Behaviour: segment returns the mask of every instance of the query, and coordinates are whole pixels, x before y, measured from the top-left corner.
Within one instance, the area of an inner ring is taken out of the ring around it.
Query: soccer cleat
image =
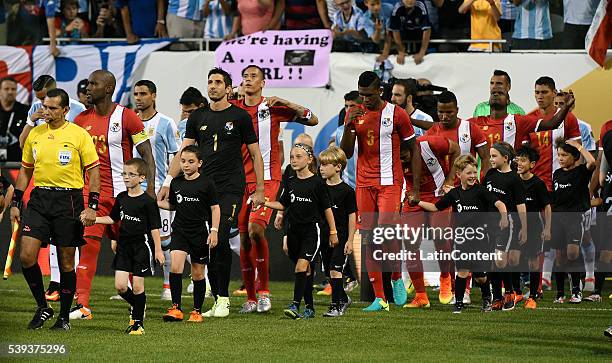
[[[570,297],[569,303],[574,304],[578,304],[582,302],[582,293],[578,292],[577,293],[573,293],[571,299]]]
[[[144,335],[144,328],[142,324],[140,323],[135,323],[132,329],[129,333],[129,335]]]
[[[451,278],[449,277],[447,278],[440,278],[439,303],[444,304],[449,304],[453,298],[454,297],[451,288]]]
[[[69,315],[69,319],[72,320],[89,320],[93,319],[93,315],[90,309],[85,307],[81,304],[77,304],[76,306],[72,308]]]
[[[329,284],[329,282],[326,278],[325,280],[321,281],[321,283],[317,285],[313,285],[313,288],[318,291],[325,289]]]
[[[376,298],[369,306],[361,310],[364,311],[368,312],[383,311],[389,311],[389,304],[381,298]]]
[[[583,299],[584,301],[593,302],[602,302],[602,298],[601,295],[597,294],[591,294],[590,296],[586,297]]]
[[[203,322],[203,318],[201,313],[199,311],[195,310],[193,310],[192,312],[191,310],[190,316],[188,320],[188,322],[192,322],[199,323]]]
[[[347,279],[347,281],[345,287],[344,286],[345,293],[349,293],[353,291],[359,285],[357,281],[355,280],[351,280]]]
[[[167,301],[171,301],[172,299],[171,294],[171,290],[168,288],[163,288],[161,295],[161,300]]]
[[[120,295],[116,294],[118,295],[113,295],[108,299],[111,300],[123,300],[123,299]],[[76,296],[75,297],[76,299]]]
[[[492,305],[492,310],[496,311],[504,309],[503,308],[503,302],[500,300],[495,300]]]
[[[393,290],[393,296],[395,305],[402,306],[406,304],[407,298],[407,294],[405,286],[403,281],[400,277],[399,279],[391,281]]]
[[[257,311],[258,313],[262,313],[269,312],[271,309],[271,302],[268,294],[260,294],[259,298],[257,302]]]
[[[415,289],[415,288],[411,280],[409,280],[408,285],[408,287],[406,289],[407,294],[411,295],[412,294],[414,293]]]
[[[349,295],[348,297],[347,295],[347,301],[342,302],[341,300],[339,308],[340,315],[344,315],[348,308],[352,303],[353,302]]]
[[[33,318],[28,325],[28,329],[34,330],[42,327],[46,321],[54,316],[54,310],[49,306],[43,308],[39,307],[36,311]]]
[[[467,290],[465,296],[464,294],[463,303],[465,305],[470,305],[471,303],[471,298],[469,294],[467,294]]]
[[[217,301],[215,301],[213,305],[210,310],[209,310],[204,313],[203,312],[203,317],[212,317],[214,316],[214,312],[216,308],[217,304]]]
[[[504,296],[503,308],[501,309],[504,311],[508,311],[513,310],[515,306],[513,294],[509,293],[506,293]]]
[[[521,294],[515,293],[514,295],[514,299],[515,305],[524,300],[524,298],[523,294]]]
[[[549,290],[549,292],[552,288],[552,284],[550,280],[543,278],[542,279],[542,290]]]
[[[338,317],[342,315],[342,314],[336,305],[332,304],[331,306],[330,304],[329,310],[325,313],[322,315],[325,317]]]
[[[60,299],[60,295],[58,290],[54,290],[48,289],[45,293],[45,297],[47,301],[59,301]]]
[[[557,298],[552,302],[556,304],[561,304],[565,303],[566,298],[565,298],[564,294],[563,296],[557,296]]]
[[[184,318],[183,312],[179,309],[178,305],[174,304],[171,308],[168,308],[167,313],[163,315],[163,320],[167,322],[182,321]]]
[[[194,289],[194,285],[193,280],[190,280],[190,283],[187,288],[187,293],[189,294],[193,294]]]
[[[299,314],[299,309],[297,305],[293,303],[292,303],[283,311],[284,315],[292,319],[297,320],[301,319],[302,317],[300,313]]]
[[[247,293],[246,289],[244,285],[241,285],[241,286],[231,294],[234,296],[246,296],[247,294]]]
[[[430,303],[427,297],[428,296],[420,296],[418,293],[417,295],[411,302],[404,305],[403,308],[428,308],[430,307]]]
[[[610,326],[605,330],[604,331],[604,335],[608,337],[612,337],[612,326]]]
[[[530,297],[530,298],[526,300],[524,305],[525,309],[536,309],[537,307],[537,303],[534,299]]]
[[[316,314],[314,309],[306,308],[305,309],[302,315],[303,320],[304,319],[311,319],[315,318]]]
[[[257,310],[258,305],[257,302],[253,301],[246,301],[242,306],[241,310],[238,312],[241,314],[247,314],[256,312]]]
[[[491,296],[487,297],[483,297],[482,302],[481,312],[491,312],[492,310]]]
[[[327,285],[324,289],[317,292],[317,295],[322,296],[329,296],[333,293],[332,292],[331,284],[327,284]]]
[[[458,314],[462,313],[464,306],[463,302],[457,302],[454,304],[454,308],[452,312],[454,314]]]
[[[225,297],[219,296],[216,305],[213,317],[227,317],[230,313],[229,309],[230,305],[229,297]]]
[[[67,331],[71,328],[68,320],[62,318],[58,318],[54,325],[50,328],[50,330],[59,331]]]
[[[595,288],[594,282],[595,284],[595,279],[593,278],[585,278],[584,283],[584,287],[583,291],[589,292],[593,292]]]

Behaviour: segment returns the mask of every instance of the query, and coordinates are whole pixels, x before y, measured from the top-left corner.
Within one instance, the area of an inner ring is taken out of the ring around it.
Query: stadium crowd
[[[28,328],[38,329],[56,314],[47,301],[61,301],[59,317],[52,329],[70,330],[69,319],[94,319],[89,298],[103,236],[113,240],[115,284],[119,297],[130,305],[129,334],[144,334],[145,278],[153,273],[156,260],[165,270],[162,298],[173,303],[163,317],[164,321],[183,321],[182,285],[184,261],[190,262],[193,303],[189,322],[202,322],[204,317],[225,317],[230,314],[229,281],[233,252],[239,256],[246,296],[240,314],[270,312],[269,247],[265,231],[269,223],[284,231],[283,250],[295,265],[294,300],[283,313],[293,319],[314,318],[314,276],[323,264],[331,301],[326,317],[342,317],[352,302],[348,294],[355,285],[352,251],[354,235],[358,229],[374,300],[363,311],[388,311],[391,303],[409,309],[430,308],[420,257],[382,263],[375,256],[401,251],[402,239],[393,237],[381,244],[375,242],[376,228],[402,223],[411,226],[483,227],[487,232],[464,243],[444,237],[433,238],[437,254],[495,252],[497,260],[438,260],[440,271],[439,301],[459,313],[471,302],[471,287],[482,289],[482,312],[537,308],[545,290],[556,287],[555,304],[601,303],[605,278],[612,270],[612,247],[606,235],[611,200],[608,156],[612,158],[612,120],[603,124],[599,141],[595,142],[591,126],[573,116],[574,94],[558,90],[552,77],[543,76],[534,81],[533,93],[539,108],[529,114],[510,100],[511,75],[499,69],[491,75],[488,100],[476,105],[472,119],[459,120],[457,96],[447,90],[434,95],[423,80],[394,80],[385,86],[375,72],[363,72],[356,83],[357,90],[347,93],[335,137],[320,155],[313,155],[312,137],[302,133],[291,147],[288,167],[282,172],[281,124],[291,121],[314,127],[319,121],[309,108],[275,96],[263,97],[264,73],[256,64],[244,68],[240,88],[233,88],[230,74],[216,67],[208,72],[207,98],[191,86],[180,96],[181,120],[177,122],[156,110],[157,85],[144,79],[133,84],[134,111],[110,100],[117,84],[113,73],[98,69],[78,85],[79,101],[70,99],[51,76],[41,75],[32,86],[38,100],[29,108],[15,101],[16,83],[11,77],[0,80],[1,122],[8,131],[3,153],[22,163],[15,185],[2,181],[2,217],[10,204],[10,220],[21,223],[21,268],[38,308]],[[51,244],[52,281],[45,291],[37,257],[39,248]],[[21,203],[31,177],[35,185],[26,208]],[[209,311],[202,310],[206,294],[215,299]],[[419,251],[420,239],[403,249]],[[566,276],[570,277],[571,293],[565,294]],[[401,272],[406,269],[411,281],[407,286]],[[407,301],[409,289],[417,293],[412,301]],[[383,272],[390,272],[390,282],[383,279]]]
[[[398,52],[398,62],[402,65],[406,54],[413,54],[417,63],[421,62],[426,52],[487,51],[508,51],[512,49],[584,49],[584,39],[600,0],[302,0],[11,0],[5,0],[0,8],[0,44],[17,45],[39,44],[44,36],[50,38],[53,54],[57,56],[56,37],[69,38],[76,44],[80,38],[124,38],[129,43],[135,43],[141,38],[171,37],[221,40],[268,30],[290,30],[329,29],[333,31],[335,51],[354,51],[380,53],[383,60],[392,52]],[[492,48],[486,43],[458,44],[451,43],[430,44],[430,39],[471,39],[507,40],[505,44],[494,44]],[[175,46],[171,49],[189,49],[186,45]]]

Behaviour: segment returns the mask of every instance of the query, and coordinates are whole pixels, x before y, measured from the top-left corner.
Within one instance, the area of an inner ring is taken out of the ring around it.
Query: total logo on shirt
[[[127,214],[126,214],[122,211],[120,211],[120,216],[121,220],[123,220],[132,221],[140,223],[142,222],[140,218],[131,216]]]
[[[183,202],[200,202],[199,198],[197,197],[183,197],[182,195],[178,194],[176,194],[176,197],[177,201],[179,204]]]
[[[301,202],[307,202],[312,203],[312,200],[309,198],[305,198],[296,196],[293,192],[290,192],[290,196],[291,202],[292,203],[296,201]]]
[[[477,206],[469,205],[462,205],[461,203],[457,202],[457,212],[467,211],[472,210],[478,210],[478,208]]]
[[[499,194],[506,195],[506,192],[500,189],[496,188],[492,186],[491,182],[488,182],[486,186],[486,187],[489,192],[494,192]]]
[[[561,184],[557,182],[555,182],[554,185],[554,190],[563,189],[570,187],[571,187],[571,183],[563,184]]]

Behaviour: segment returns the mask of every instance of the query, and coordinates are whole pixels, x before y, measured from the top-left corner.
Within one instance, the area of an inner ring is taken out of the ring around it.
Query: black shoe
[[[341,301],[338,309],[340,313],[340,315],[344,315],[346,312],[348,308],[352,303],[353,302],[351,298],[347,294],[347,301]]]
[[[66,331],[70,330],[70,325],[68,321],[60,317],[61,318],[58,318],[56,322],[50,329],[50,330],[59,331],[59,330]]]
[[[44,324],[44,322],[48,320],[54,316],[54,310],[49,306],[42,308],[38,307],[33,318],[29,324],[27,329],[41,329]]]
[[[486,297],[482,299],[482,306],[481,311],[484,312],[491,312],[492,310],[492,305],[490,297],[488,298],[486,298]]]
[[[604,335],[608,337],[612,337],[612,326],[609,327],[604,331]]]
[[[463,302],[461,302],[457,301],[454,306],[453,314],[457,314],[462,313],[464,306]]]

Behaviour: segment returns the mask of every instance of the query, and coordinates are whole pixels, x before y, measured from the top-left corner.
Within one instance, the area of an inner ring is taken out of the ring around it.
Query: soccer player
[[[153,260],[163,265],[165,257],[161,248],[160,231],[162,225],[158,208],[156,201],[144,192],[141,185],[145,180],[147,169],[146,163],[141,158],[134,158],[125,162],[121,175],[127,190],[117,194],[113,207],[108,216],[96,217],[96,223],[110,225],[121,221],[116,250],[112,266],[115,271],[115,287],[119,295],[130,304],[131,317],[127,332],[131,335],[144,335],[144,314],[146,302],[146,296],[144,288],[144,278],[154,274]],[[132,289],[127,285],[131,274],[132,276]],[[153,246],[154,255],[150,252]]]
[[[353,157],[356,141],[358,146],[357,175],[357,186],[356,190],[357,204],[360,215],[360,229],[363,233],[362,238],[366,245],[372,241],[372,231],[376,224],[387,225],[395,223],[400,210],[403,173],[400,155],[400,149],[410,149],[413,174],[413,188],[408,194],[413,197],[419,194],[421,170],[421,156],[415,142],[415,134],[409,117],[403,109],[381,99],[381,80],[374,72],[366,71],[359,76],[358,91],[364,103],[349,109],[341,146],[347,157]],[[368,250],[367,255],[368,274],[374,290],[375,299],[365,311],[388,311],[389,307],[384,291],[381,268],[375,264]],[[408,297],[401,276],[401,266],[394,264],[391,278],[395,303],[403,305]],[[399,241],[392,241],[391,243],[395,247]]]
[[[134,112],[112,101],[112,96],[115,90],[116,82],[114,75],[110,72],[105,70],[98,70],[91,73],[88,79],[87,93],[88,103],[94,106],[75,117],[75,123],[85,129],[91,136],[100,159],[100,215],[108,215],[112,208],[116,196],[126,189],[121,177],[124,162],[132,158],[132,152],[134,145],[148,167],[146,180],[147,184],[146,192],[150,195],[154,195],[156,170],[150,143],[142,122]],[[100,249],[100,243],[107,230],[105,225],[98,224],[86,227],[84,233],[86,244],[81,247],[79,264],[77,268],[77,305],[71,310],[71,319],[93,319],[89,302],[91,286],[97,267],[97,260]],[[113,226],[109,238],[116,237],[117,227]]]
[[[318,119],[308,108],[277,97],[263,97],[262,93],[265,83],[263,70],[255,65],[250,65],[242,70],[242,88],[244,92],[244,98],[231,103],[248,112],[251,118],[255,132],[258,138],[264,165],[264,188],[266,200],[275,200],[280,186],[281,174],[280,150],[278,140],[281,123],[294,121],[309,126],[314,126],[318,124]],[[256,188],[256,177],[253,167],[253,162],[247,147],[243,145],[242,151],[246,180],[246,186],[238,219],[238,224],[241,238],[240,262],[244,282],[247,293],[247,299],[239,313],[266,312],[272,308],[269,296],[269,249],[265,231],[272,215],[272,210],[265,208],[253,210],[247,200]],[[256,271],[260,283],[257,297],[255,285],[255,275]]]
[[[493,74],[490,80],[490,91],[497,88],[503,90],[509,96],[507,102],[504,108],[508,114],[525,115],[525,111],[521,107],[510,101],[509,94],[511,87],[511,80],[509,74],[502,70],[494,70]],[[490,100],[488,101],[484,101],[478,104],[475,108],[473,115],[474,118],[481,116],[488,116],[492,113]]]
[[[142,121],[152,147],[156,171],[156,193],[160,189],[166,176],[170,160],[178,150],[177,135],[178,131],[175,124],[174,120],[156,110],[156,103],[157,89],[155,84],[149,80],[140,80],[135,83],[133,93],[138,116]],[[162,247],[167,249],[164,252],[166,260],[170,260],[170,254],[167,248],[171,242],[171,225],[174,214],[170,211],[164,209],[160,209],[161,224],[160,233]],[[164,282],[161,296],[162,300],[170,300],[170,295],[169,280]],[[169,273],[169,262],[166,262],[168,266],[164,265],[164,281]],[[136,147],[133,151],[135,156],[139,156]]]
[[[65,118],[69,110],[69,98],[66,92],[60,89],[53,89],[48,91],[44,99],[41,118],[47,123],[35,127],[29,134],[23,148],[22,166],[17,179],[12,199],[11,220],[17,223],[22,222],[20,254],[23,274],[38,305],[36,312],[28,327],[30,329],[38,329],[55,314],[45,298],[42,276],[37,260],[39,250],[49,242],[59,246],[60,276],[60,315],[52,329],[57,330],[70,330],[69,313],[73,298],[77,279],[74,269],[74,256],[76,248],[83,245],[83,225],[89,226],[94,223],[98,206],[100,185],[99,168],[99,160],[93,143],[84,130],[69,122]],[[33,176],[35,180],[33,190],[22,220],[20,211],[23,194]],[[83,174],[87,172],[89,185],[88,206],[85,210],[82,189],[84,185]]]
[[[43,115],[43,101],[48,91],[56,88],[56,82],[54,78],[49,75],[40,75],[32,85],[37,101],[33,103],[28,112],[28,118],[24,127],[19,137],[20,146],[23,148],[26,139],[30,131],[37,125],[46,124]],[[52,244],[49,247],[49,259],[51,274],[49,285],[44,295],[48,301],[58,301],[60,297],[59,287],[60,271],[56,245]],[[85,106],[81,103],[73,99],[69,98],[69,110],[65,118],[70,122],[73,122],[76,116],[81,112],[85,110]],[[75,253],[75,260],[78,265],[78,249]]]
[[[180,155],[181,169],[184,174],[175,178],[171,182],[169,200],[158,201],[158,205],[162,208],[170,210],[176,210],[176,216],[173,225],[173,239],[170,247],[172,260],[170,278],[171,297],[173,305],[163,317],[164,321],[183,321],[183,313],[181,308],[182,276],[186,258],[189,253],[191,260],[191,274],[194,285],[193,297],[194,301],[194,307],[190,315],[189,321],[198,323],[203,321],[201,310],[204,300],[206,291],[205,266],[208,262],[209,256],[209,250],[216,247],[218,240],[220,209],[218,203],[218,197],[213,182],[200,174],[199,169],[203,163],[200,151],[194,144],[184,148]]]
[[[508,228],[507,210],[503,202],[497,199],[495,195],[478,183],[477,160],[471,155],[462,155],[456,159],[454,164],[457,176],[460,180],[460,185],[450,190],[439,200],[435,204],[419,200],[418,205],[427,211],[436,212],[452,206],[453,212],[456,213],[454,223],[455,230],[460,227],[482,228],[483,224],[482,216],[494,206],[501,215],[499,226],[502,230]],[[455,304],[453,313],[461,313],[464,306],[463,299],[468,275],[471,270],[475,279],[483,291],[483,311],[487,313],[491,309],[486,272],[488,266],[483,261],[457,260],[455,264],[457,268],[457,273],[455,291]],[[455,238],[455,249],[461,253],[470,253],[488,251],[486,234],[482,234],[482,238],[476,233],[474,238],[467,241]]]
[[[246,185],[242,155],[242,145],[246,144],[253,163],[256,179],[256,189],[250,197],[255,207],[264,204],[264,172],[263,161],[251,118],[247,112],[229,103],[227,97],[232,89],[231,75],[219,68],[213,68],[208,75],[208,95],[211,101],[210,108],[201,108],[193,112],[188,119],[185,136],[181,148],[197,143],[202,155],[203,164],[200,173],[214,182],[218,190],[221,217],[220,221],[217,246],[210,251],[210,267],[208,272],[211,289],[216,301],[212,308],[202,316],[225,317],[229,315],[229,295],[228,291],[230,278],[232,254],[229,244],[230,229],[235,223],[241,208],[242,199]],[[158,200],[167,199],[169,183],[179,172],[179,159],[173,158],[166,180],[158,195]]]
[[[583,300],[580,289],[581,273],[584,268],[583,262],[578,258],[580,254],[580,245],[582,241],[584,212],[590,209],[589,183],[596,163],[594,158],[577,140],[555,139],[555,144],[558,154],[559,168],[553,173],[553,215],[551,247],[557,250],[555,264],[557,268],[556,274],[557,296],[554,303],[565,303],[565,294],[564,287],[566,275],[569,271],[572,279],[572,296],[568,302],[577,304]],[[587,163],[579,162],[581,155]]]
[[[497,142],[508,142],[513,148],[518,149],[523,143],[529,139],[529,134],[538,131],[553,130],[560,126],[566,117],[571,108],[562,106],[557,114],[546,120],[542,120],[535,116],[531,115],[526,116],[515,114],[509,114],[507,110],[507,105],[509,101],[508,93],[500,87],[496,87],[490,90],[490,97],[488,105],[490,106],[490,115],[477,117],[469,119],[469,122],[476,124],[485,136],[487,142],[490,147]],[[564,102],[572,96],[570,94],[562,96]]]
[[[391,103],[403,107],[410,117],[417,137],[423,135],[427,130],[433,126],[433,118],[427,114],[415,107],[413,103],[417,93],[417,85],[416,80],[412,79],[402,80],[404,79],[399,79],[394,84],[392,90]]]
[[[417,144],[421,151],[422,163],[420,199],[427,202],[435,204],[444,193],[445,186],[453,187],[456,174],[454,168],[454,160],[461,155],[458,144],[441,136],[424,135],[417,138]],[[416,295],[413,301],[403,306],[407,308],[429,308],[430,304],[425,288],[423,267],[419,254],[421,240],[404,242],[410,242],[410,250],[416,252],[416,259],[406,261],[407,267]],[[417,205],[413,206],[405,199],[402,210],[402,223],[411,227],[429,226],[436,227],[447,227],[450,222],[448,213],[440,212],[433,214],[425,213],[423,209]],[[409,166],[410,156],[405,153],[401,156],[404,167],[404,177],[407,191],[412,189],[412,173]],[[448,164],[443,161],[449,159]]]
[[[349,257],[352,252],[352,244],[356,228],[356,215],[357,209],[355,191],[339,177],[347,164],[346,156],[340,147],[331,146],[319,154],[321,176],[325,181],[330,200],[338,237],[338,245],[328,248],[326,254],[323,258],[325,268],[330,274],[330,284],[332,288],[332,297],[329,309],[323,316],[330,317],[337,317],[344,314],[351,302],[343,287],[343,271],[346,267]],[[324,224],[321,234],[321,244],[329,243],[329,225]]]
[[[296,144],[291,148],[290,159],[291,168],[296,171],[296,176],[289,179],[278,201],[265,201],[265,207],[280,210],[288,209],[287,214],[288,224],[286,253],[295,265],[295,280],[293,301],[284,312],[285,316],[295,319],[309,319],[315,317],[313,298],[312,273],[311,263],[317,254],[320,247],[320,229],[321,215],[325,216],[329,229],[329,244],[333,249],[339,244],[339,240],[329,195],[323,180],[312,172],[309,167],[313,160],[312,148],[304,144]],[[302,298],[304,298],[305,306],[303,314],[298,311]]]
[[[612,245],[607,227],[612,221],[612,216],[608,215],[612,208],[612,171],[610,167],[612,156],[612,119],[606,123],[601,127],[598,160],[600,164],[598,179],[601,190],[601,196],[603,203],[600,208],[598,223],[599,234],[596,239],[600,253],[597,271],[595,274],[595,284],[593,293],[589,296],[584,298],[585,301],[598,302],[602,302],[602,291],[605,279],[612,273]]]
[[[513,310],[515,305],[523,299],[520,287],[520,273],[507,270],[517,267],[520,259],[521,248],[527,241],[527,218],[525,202],[525,189],[519,176],[510,166],[515,157],[514,148],[507,142],[497,142],[492,145],[490,152],[490,160],[492,167],[487,173],[483,181],[488,191],[496,195],[498,199],[504,203],[508,212],[508,221],[510,228],[502,230],[496,230],[493,226],[491,236],[495,245],[495,251],[500,258],[495,260],[495,273],[490,274],[494,301],[492,309],[497,310],[502,309],[506,311]],[[505,290],[503,304],[501,303],[502,279]]]
[[[485,175],[490,166],[489,159],[489,151],[485,137],[480,129],[477,125],[466,120],[461,120],[457,117],[458,109],[456,95],[448,90],[438,95],[437,111],[440,122],[433,125],[425,134],[441,136],[450,139],[458,144],[462,155],[467,154],[474,156],[478,155],[481,160],[485,160],[481,166],[481,174]],[[450,303],[453,297],[452,292],[452,278],[451,274],[454,270],[453,261],[438,261],[440,268],[440,284],[439,301],[444,304]],[[436,249],[441,252],[450,252],[452,248],[452,241],[434,241]],[[449,160],[445,160],[448,169],[451,165]],[[466,296],[466,303],[468,302],[469,292]]]
[[[528,221],[527,225],[528,231],[527,237],[528,237],[527,243],[523,245],[521,253],[528,258],[530,276],[529,280],[530,284],[529,298],[525,302],[524,307],[528,309],[534,309],[538,307],[536,301],[540,279],[540,261],[543,251],[543,241],[549,241],[551,237],[551,217],[552,215],[549,194],[543,181],[535,175],[531,171],[540,158],[537,151],[526,145],[520,148],[516,154],[517,172],[521,178],[525,189],[525,203],[528,215]],[[541,216],[542,211],[544,218]]]
[[[208,107],[208,101],[202,94],[199,90],[194,87],[188,87],[183,93],[180,98],[179,102],[181,106],[181,119],[177,125],[179,139],[181,143],[184,138],[185,133],[186,129],[187,120],[192,113],[199,108],[204,107],[204,108]]]

